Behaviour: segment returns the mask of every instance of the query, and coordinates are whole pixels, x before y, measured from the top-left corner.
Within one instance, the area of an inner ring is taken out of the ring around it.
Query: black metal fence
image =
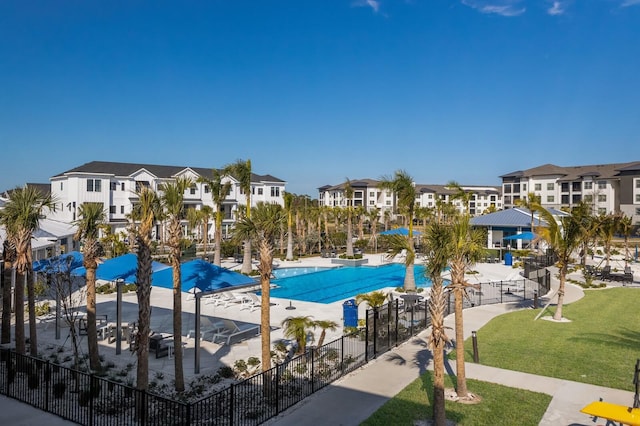
[[[175,401],[91,374],[75,370],[5,349],[0,352],[0,393],[77,423],[90,426],[151,425],[256,425],[276,416],[305,398],[429,327],[431,322],[426,301],[402,304],[397,300],[377,309],[367,311],[365,327],[287,361],[269,370],[242,381],[212,395],[192,403]],[[479,284],[469,291],[464,303],[465,307],[530,300],[549,291],[549,272],[539,274],[531,280],[503,281]],[[453,313],[453,298],[449,293],[446,314]]]

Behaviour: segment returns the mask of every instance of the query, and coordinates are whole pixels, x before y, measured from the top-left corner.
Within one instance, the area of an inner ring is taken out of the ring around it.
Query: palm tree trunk
[[[405,276],[403,285],[406,292],[415,292],[416,288],[414,272],[414,263],[413,261],[405,265]],[[408,241],[410,249],[413,251],[413,238],[410,236],[408,236],[409,241]]]
[[[558,290],[557,294],[558,298],[557,307],[553,317],[554,320],[558,321],[562,320],[562,312],[563,302],[565,290],[565,285],[567,270],[567,262],[563,261],[562,265],[560,269],[560,281]]]
[[[290,261],[293,260],[293,237],[292,230],[291,221],[289,218],[287,229],[287,249],[286,260]]]
[[[150,279],[152,271],[152,261],[148,242],[143,237],[138,237],[138,260],[137,283],[138,315],[138,332],[136,337],[137,371],[136,387],[140,390],[147,390],[148,384],[149,360],[148,362],[151,306],[150,305],[150,294],[151,290]]]
[[[261,289],[261,341],[262,363],[262,370],[267,372],[271,367],[271,360],[270,335],[271,331],[270,320],[270,279],[272,266],[272,259],[273,251],[270,243],[264,238],[260,244],[260,267]]]
[[[181,275],[180,254],[179,236],[178,239],[178,245],[172,247],[173,255],[172,254],[173,277],[173,329],[174,351],[175,390],[178,392],[183,392],[185,388],[184,381],[183,361],[182,340],[182,312]]]
[[[5,260],[3,273],[2,302],[2,318],[0,343],[7,344],[11,342],[11,310],[12,306],[11,299],[11,295],[13,271],[13,266]]]
[[[347,257],[353,257],[353,246],[352,235],[353,231],[352,229],[353,225],[352,224],[352,217],[351,212],[349,209],[347,216],[347,234],[346,249],[346,253]]]
[[[432,350],[434,362],[433,367],[434,377],[433,418],[435,426],[444,426],[446,423],[445,400],[444,391],[445,391],[444,378],[444,348],[446,335],[444,329],[444,296],[441,279],[440,282],[434,281],[431,291],[431,298],[429,302],[429,313],[431,317],[432,330],[430,338],[430,349]]]
[[[252,270],[251,247],[251,241],[252,240],[248,239],[244,241],[244,245],[243,262],[242,264],[241,271],[244,274],[250,274]]]
[[[99,356],[99,350],[97,337],[96,314],[96,289],[95,285],[96,275],[96,266],[86,268],[86,273],[87,321],[87,334],[90,368],[95,371],[99,370],[101,368]]]
[[[456,393],[459,398],[464,398],[468,396],[468,392],[466,380],[465,362],[464,341],[463,310],[464,287],[458,286],[454,288],[455,321],[456,349],[456,379],[457,377]]]
[[[222,239],[221,235],[222,227],[222,217],[220,213],[216,211],[216,216],[215,233],[214,237],[215,241],[214,264],[221,267],[221,249],[222,251],[221,245]]]
[[[24,283],[26,278],[25,275],[17,270],[16,273],[16,279],[14,291],[15,330],[16,352],[23,355],[25,352],[24,311]]]

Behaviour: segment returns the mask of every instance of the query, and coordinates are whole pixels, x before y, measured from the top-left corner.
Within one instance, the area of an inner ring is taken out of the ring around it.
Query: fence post
[[[534,290],[534,300],[533,305],[534,309],[537,309],[538,307],[538,291],[536,290]]]
[[[313,394],[315,391],[315,373],[314,350],[311,350],[311,376],[311,388]]]
[[[369,340],[369,312],[368,308],[365,312],[365,362],[369,362],[369,344],[368,346]]]
[[[96,386],[96,379],[93,373],[89,376],[90,385],[89,392],[89,425],[92,426],[94,423],[94,398]]]
[[[399,314],[398,299],[396,299],[395,302],[395,344],[396,348],[398,346],[399,336]]]
[[[377,342],[378,341],[377,330],[378,320],[377,315],[377,310],[378,309],[374,308],[372,309],[373,315],[373,358],[377,358]]]
[[[344,335],[342,335],[341,340],[341,364],[340,362],[341,370],[341,376],[344,375]],[[365,348],[365,354],[366,352],[366,346]]]
[[[279,388],[280,374],[281,365],[276,365],[275,386],[275,391],[276,411],[276,416],[280,414]]]
[[[229,390],[230,394],[229,399],[229,424],[232,425],[234,424],[234,413],[235,409],[234,404],[235,404],[234,391],[234,384],[232,383],[231,382]]]
[[[49,412],[49,408],[50,388],[50,384],[52,379],[51,377],[50,362],[48,359],[45,364],[45,411]]]

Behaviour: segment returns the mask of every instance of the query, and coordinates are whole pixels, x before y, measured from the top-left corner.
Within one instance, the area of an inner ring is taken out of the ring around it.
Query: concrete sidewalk
[[[432,357],[426,343],[430,330],[426,330],[406,343],[304,400],[278,417],[269,421],[267,425],[290,426],[302,424],[327,425],[357,425],[368,418],[387,401],[432,367]],[[485,366],[471,363],[466,363],[466,374],[468,378],[549,394],[553,398],[540,424],[545,426],[594,425],[593,418],[579,412],[587,404],[600,398],[606,401],[629,406],[633,401],[634,393],[625,391]],[[522,305],[514,304],[480,306],[465,310],[464,318],[465,338],[469,337],[472,331],[479,329],[496,316],[513,310],[522,309]],[[570,303],[581,298],[584,294],[581,288],[567,283],[564,303]],[[446,326],[453,327],[453,314],[444,321]],[[455,366],[452,362],[445,367],[455,373]]]

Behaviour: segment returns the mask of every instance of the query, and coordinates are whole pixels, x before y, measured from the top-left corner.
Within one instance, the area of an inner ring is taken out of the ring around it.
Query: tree
[[[344,194],[346,203],[347,219],[347,226],[346,249],[346,257],[353,257],[354,254],[353,249],[353,225],[352,221],[353,211],[353,196],[354,192],[349,179],[347,178],[344,188]]]
[[[0,343],[7,344],[11,342],[11,314],[12,308],[11,297],[12,287],[16,284],[11,282],[13,275],[12,271],[15,266],[16,250],[13,236],[9,235],[10,229],[5,229],[8,231],[5,239],[3,243],[4,277],[4,284],[2,288],[2,325]]]
[[[597,219],[598,224],[597,227],[599,236],[602,240],[605,253],[605,266],[609,266],[610,263],[611,249],[613,238],[619,227],[619,216],[612,213],[599,215]]]
[[[225,167],[225,174],[233,176],[239,182],[240,190],[245,193],[246,203],[245,214],[246,218],[251,219],[251,178],[252,174],[251,169],[251,160],[237,160],[236,162]],[[243,263],[241,269],[241,273],[248,274],[252,272],[251,255],[251,239],[244,240],[244,250]]]
[[[245,241],[252,237],[258,241],[260,257],[259,267],[261,288],[261,334],[262,364],[263,372],[271,369],[270,310],[270,280],[272,271],[273,255],[273,244],[284,219],[282,208],[279,204],[268,204],[260,202],[256,205],[252,218],[246,217],[236,223],[234,230],[234,236],[236,240]]]
[[[137,269],[136,276],[138,308],[138,330],[136,338],[137,372],[136,387],[140,390],[148,390],[148,359],[151,309],[150,302],[152,266],[151,249],[151,234],[154,223],[161,210],[159,197],[155,191],[143,186],[137,194],[139,203],[135,204],[131,217],[137,222],[131,228],[137,249]]]
[[[408,229],[407,242],[407,258],[411,257],[411,262],[405,261],[405,270],[404,289],[408,292],[415,292],[416,288],[414,273],[414,263],[413,261],[415,256],[413,238],[413,222],[416,194],[413,179],[406,171],[397,170],[392,178],[388,177],[383,177],[379,185],[380,189],[390,190],[394,193],[397,199],[398,208],[406,212]]]
[[[515,200],[515,204],[520,207],[527,208],[530,212],[530,228],[531,232],[534,232],[534,206],[541,204],[541,197],[533,192],[529,192],[526,197]],[[535,243],[537,238],[535,238],[531,241],[532,247]]]
[[[174,347],[177,348],[174,355],[175,389],[178,392],[184,392],[184,381],[182,339],[182,297],[181,274],[182,225],[181,222],[184,216],[184,193],[193,183],[190,178],[179,177],[173,182],[166,183],[160,186],[160,190],[162,193],[161,199],[168,221],[170,256],[170,262],[173,269],[173,331]]]
[[[580,245],[583,231],[580,222],[572,215],[562,217],[558,220],[547,210],[538,204],[534,206],[548,226],[542,227],[536,231],[548,244],[557,256],[560,275],[560,280],[559,287],[557,291],[558,298],[557,307],[553,319],[558,321],[562,319],[562,313],[563,301],[565,290],[566,277],[572,254],[576,248]]]
[[[14,294],[16,353],[25,354],[24,313],[24,284],[26,280],[28,291],[28,299],[30,343],[30,353],[33,357],[38,355],[35,304],[35,290],[31,241],[33,234],[39,227],[39,222],[43,217],[45,210],[53,207],[55,201],[50,194],[44,194],[29,185],[22,188],[17,188],[9,193],[9,198],[0,214],[0,221],[4,226],[16,250],[15,266],[16,270],[16,278]]]
[[[465,272],[469,265],[473,264],[482,258],[485,252],[484,243],[485,239],[482,231],[472,228],[470,222],[470,216],[466,214],[458,214],[451,224],[445,227],[451,232],[451,236],[447,241],[451,245],[443,250],[449,253],[451,269],[451,283],[449,287],[454,294],[455,313],[456,359],[456,374],[457,380],[456,393],[459,398],[464,398],[468,396],[465,367],[463,307],[463,303],[467,288],[473,286],[465,280]]]
[[[444,349],[449,340],[445,332],[444,320],[446,303],[442,275],[448,265],[450,255],[447,249],[450,245],[451,233],[447,226],[440,221],[436,221],[429,225],[424,236],[427,272],[432,282],[428,307],[431,323],[431,333],[428,340],[429,348],[433,354],[434,389],[433,408],[433,419],[436,426],[444,426],[446,422],[444,386]]]
[[[366,213],[367,219],[369,221],[371,237],[370,235],[370,244],[372,241],[377,248],[377,228],[378,222],[380,215],[380,210],[377,208],[373,208]]]
[[[224,181],[226,176],[226,171],[223,170],[213,169],[211,179],[200,178],[200,181],[203,182],[209,186],[212,196],[213,203],[215,207],[215,232],[214,237],[215,243],[214,264],[220,266],[221,264],[222,227],[223,215],[223,202],[227,196],[231,188],[231,182],[228,180]]]
[[[102,252],[102,248],[99,240],[100,228],[106,218],[103,203],[87,202],[80,205],[78,212],[79,218],[74,223],[77,227],[74,239],[83,243],[83,264],[86,269],[86,298],[87,320],[87,337],[89,356],[90,368],[95,371],[101,368],[100,362],[96,320],[96,271],[98,266],[97,261]]]
[[[589,203],[582,201],[573,208],[571,213],[575,219],[581,226],[580,251],[581,264],[584,268],[586,264],[586,257],[588,253],[590,241],[591,242],[598,231],[597,222],[592,215],[592,207]]]
[[[449,181],[446,186],[449,189],[453,190],[454,194],[450,196],[451,200],[459,200],[463,203],[463,213],[470,216],[470,203],[473,198],[473,193],[469,191],[464,190],[458,182],[454,181]]]
[[[321,328],[321,333],[318,341],[317,348],[321,348],[324,342],[326,335],[327,330],[335,331],[339,325],[335,321],[325,320],[317,320],[313,322],[313,326]]]
[[[299,316],[297,317],[288,317],[282,321],[282,326],[284,329],[284,336],[295,340],[297,345],[295,354],[298,355],[306,353],[306,346],[307,336],[309,329],[314,327],[315,323],[310,316]]]
[[[633,229],[633,225],[632,218],[623,214],[622,213],[619,222],[619,231],[623,234],[624,238],[625,256],[625,267],[627,267],[631,258],[631,253],[629,249],[629,238],[631,234]]]
[[[294,259],[293,252],[293,217],[292,213],[294,196],[292,193],[286,192],[284,194],[284,206],[285,212],[287,219],[287,245],[286,260],[290,261]]]
[[[374,291],[374,292],[363,294],[357,294],[355,300],[358,305],[363,302],[366,302],[371,308],[375,310],[382,306],[386,303],[387,299],[387,295],[382,291]]]

